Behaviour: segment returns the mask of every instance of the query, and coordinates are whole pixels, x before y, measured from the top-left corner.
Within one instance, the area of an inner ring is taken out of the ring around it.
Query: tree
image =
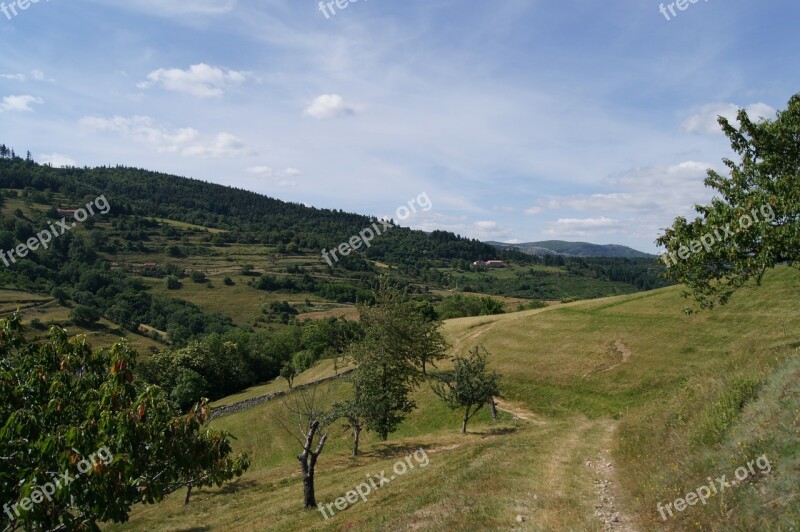
[[[800,93],[789,100],[788,108],[772,120],[753,121],[743,109],[738,113],[739,128],[721,116],[718,120],[733,149],[740,157],[740,162],[723,159],[730,172],[730,178],[709,169],[705,184],[719,194],[709,205],[694,206],[700,216],[691,222],[680,216],[656,242],[667,249],[662,258],[668,267],[665,276],[688,287],[687,296],[692,296],[701,308],[713,308],[716,303],[725,304],[736,291],[752,280],[758,285],[766,271],[784,262],[797,268],[800,263],[800,181],[797,173],[800,166]]]
[[[377,433],[383,442],[416,406],[410,395],[419,379],[423,376],[426,362],[443,357],[446,344],[438,331],[439,322],[430,322],[414,311],[400,291],[389,287],[385,278],[380,281],[374,294],[375,304],[371,306],[359,305],[360,322],[364,330],[364,340],[353,344],[349,353],[356,366],[352,376],[355,395],[361,403],[366,420],[366,428]]]
[[[297,374],[297,369],[292,359],[283,363],[280,370],[280,376],[287,380],[290,391],[293,387],[293,381]]]
[[[168,275],[165,279],[165,285],[168,290],[174,290],[181,289],[182,285],[177,276],[173,275]]]
[[[85,327],[91,327],[99,320],[100,316],[93,308],[85,305],[78,305],[70,311],[69,316],[71,321],[77,325]]]
[[[314,484],[316,463],[324,448],[328,435],[323,430],[323,424],[329,417],[322,408],[320,399],[317,395],[317,386],[298,391],[291,397],[283,402],[283,414],[274,417],[281,427],[293,437],[303,449],[297,458],[301,465],[304,493],[304,508],[313,509],[317,507]]]
[[[458,357],[454,359],[455,369],[451,372],[441,374],[438,379],[432,382],[432,387],[435,394],[447,403],[452,410],[464,409],[461,432],[466,435],[469,420],[486,405],[493,405],[493,398],[499,394],[498,377],[496,373],[487,371],[487,360],[489,353],[484,347],[476,347],[471,350],[468,358]]]
[[[200,374],[193,370],[187,368],[183,368],[178,371],[175,381],[175,384],[170,393],[170,397],[178,406],[181,410],[185,410],[208,394],[209,390],[208,383]]]
[[[428,364],[435,366],[435,362],[447,358],[446,352],[448,345],[440,331],[442,322],[437,319],[426,319],[418,310],[418,306],[397,289],[389,286],[387,278],[381,278],[374,294],[375,304],[371,306],[363,305],[359,306],[360,322],[369,337],[380,344],[381,348],[407,361],[419,371],[424,378]]]
[[[64,330],[54,327],[46,340],[26,340],[19,314],[7,320],[0,320],[0,424],[0,500],[8,503],[0,521],[11,528],[58,530],[98,529],[97,522],[125,522],[134,503],[156,503],[180,487],[219,485],[243,473],[250,464],[246,454],[233,457],[228,433],[208,428],[209,407],[206,401],[197,404],[187,415],[179,416],[159,387],[145,385],[135,380],[133,370],[136,354],[123,342],[106,349],[93,352],[83,336],[69,338]],[[110,459],[97,461],[100,449]],[[71,481],[55,483],[67,474]]]
[[[334,403],[328,418],[328,422],[331,423],[340,419],[344,420],[343,428],[347,431],[352,431],[353,435],[353,441],[352,456],[359,456],[359,451],[360,435],[366,425],[368,412],[363,401],[359,398],[355,398],[350,400]]]

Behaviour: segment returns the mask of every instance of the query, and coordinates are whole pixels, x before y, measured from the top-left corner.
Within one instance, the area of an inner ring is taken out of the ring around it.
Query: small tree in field
[[[432,387],[435,394],[447,403],[450,408],[454,410],[464,409],[461,432],[466,434],[468,421],[487,404],[493,405],[493,397],[499,395],[498,380],[497,373],[487,371],[487,358],[489,354],[485,348],[476,347],[471,350],[468,358],[458,357],[454,359],[455,369],[451,372],[443,372],[432,383]]]
[[[291,360],[283,363],[280,370],[280,376],[285,379],[286,379],[290,390],[292,390],[293,386],[294,379],[297,375],[297,369],[293,361]]]
[[[315,469],[317,461],[323,450],[328,437],[322,426],[329,417],[321,405],[322,401],[317,395],[317,386],[294,392],[291,397],[285,400],[283,404],[283,412],[279,415],[273,416],[279,425],[296,440],[303,450],[297,457],[300,463],[304,490],[304,507],[309,510],[317,507],[315,495]]]
[[[343,428],[352,432],[353,436],[353,441],[352,456],[359,456],[360,433],[366,428],[368,411],[362,401],[355,399],[345,401],[335,403],[332,407],[328,418],[331,423],[340,419],[344,421]]]
[[[719,193],[710,205],[694,206],[700,216],[691,222],[681,217],[657,239],[657,243],[667,249],[662,259],[668,266],[667,277],[685,285],[688,289],[685,295],[694,297],[700,308],[712,308],[716,303],[725,304],[736,291],[753,279],[759,285],[766,271],[783,262],[795,267],[800,266],[800,139],[800,93],[789,101],[788,108],[774,120],[753,121],[743,109],[738,114],[739,128],[733,127],[726,118],[720,117],[718,122],[741,161],[723,160],[730,173],[730,178],[709,169],[705,184]]]

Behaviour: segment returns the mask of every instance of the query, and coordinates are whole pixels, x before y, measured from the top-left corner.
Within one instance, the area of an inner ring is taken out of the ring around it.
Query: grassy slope
[[[601,456],[613,456],[619,508],[649,530],[662,525],[654,503],[669,501],[699,487],[706,477],[727,474],[764,452],[774,467],[769,477],[757,476],[746,486],[730,490],[704,507],[692,507],[666,524],[673,528],[715,530],[789,527],[800,522],[797,509],[799,404],[797,347],[800,343],[800,317],[797,312],[800,273],[783,268],[769,275],[762,288],[745,290],[728,306],[706,314],[685,316],[678,288],[491,317],[469,318],[447,322],[446,331],[458,353],[481,342],[493,353],[492,365],[504,376],[506,408],[517,411],[518,420],[505,413],[496,424],[483,415],[465,438],[457,433],[458,416],[445,410],[425,387],[417,393],[420,407],[386,444],[369,435],[363,445],[366,455],[356,460],[348,457],[348,436],[336,430],[318,465],[318,500],[325,504],[349,491],[367,475],[387,469],[413,449],[423,447],[429,451],[430,466],[410,472],[328,522],[317,512],[302,512],[295,442],[276,428],[270,417],[280,404],[270,404],[218,420],[215,425],[231,430],[238,438],[236,446],[252,453],[253,467],[239,482],[221,490],[201,490],[186,509],[181,504],[182,494],[177,494],[162,505],[136,509],[130,528],[183,530],[202,526],[222,530],[277,529],[402,530],[410,528],[439,529],[601,529],[602,523],[593,516],[599,498],[593,486],[597,475],[585,465]],[[345,395],[347,384],[339,382],[330,386],[331,399]],[[524,526],[517,523],[517,515],[525,516]]]

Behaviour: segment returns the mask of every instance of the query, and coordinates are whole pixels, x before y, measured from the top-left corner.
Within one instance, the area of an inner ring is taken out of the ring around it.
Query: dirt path
[[[507,401],[499,398],[495,398],[495,403],[498,409],[512,414],[517,418],[537,424],[545,424],[545,421],[541,417],[519,405]]]
[[[631,350],[619,339],[615,342],[614,346],[616,350],[621,356],[621,360],[615,364],[604,370],[600,373],[608,372],[628,362],[632,354]]]
[[[553,448],[547,450],[548,454],[543,472],[543,478],[550,491],[548,497],[567,498],[576,497],[575,488],[569,480],[576,474],[576,464],[583,464],[586,469],[578,469],[578,474],[585,475],[591,480],[594,494],[585,504],[590,505],[594,515],[601,522],[603,531],[638,532],[635,521],[622,507],[619,501],[619,485],[614,464],[609,454],[618,422],[610,420],[592,420],[576,418],[574,422],[566,431]],[[501,399],[496,399],[497,408],[512,414],[518,419],[540,426],[548,425],[548,421],[521,405]],[[523,523],[530,519],[536,522],[535,516],[520,516]]]
[[[610,451],[613,435],[617,427],[617,422],[610,422],[606,430],[602,443],[602,448],[595,458],[586,460],[585,464],[591,473],[597,498],[594,515],[603,522],[603,530],[608,531],[635,532],[639,531],[633,518],[625,512],[618,502],[619,485],[614,464],[610,457]]]

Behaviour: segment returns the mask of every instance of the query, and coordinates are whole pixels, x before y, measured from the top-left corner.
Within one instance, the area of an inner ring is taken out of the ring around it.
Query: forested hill
[[[105,194],[115,213],[170,219],[227,231],[224,240],[231,242],[292,245],[298,249],[317,250],[338,245],[377,220],[373,217],[335,210],[308,207],[301,204],[286,202],[248,191],[193,179],[128,167],[68,168],[54,168],[16,157],[0,159],[0,187],[18,189],[31,188],[36,191],[61,194],[76,201],[96,194]],[[449,260],[458,259],[465,260],[490,259],[498,256],[525,261],[524,254],[517,252],[499,252],[492,246],[443,231],[428,233],[398,228],[391,235],[375,241],[368,254],[371,258],[403,263],[409,260],[418,261],[420,257]]]

